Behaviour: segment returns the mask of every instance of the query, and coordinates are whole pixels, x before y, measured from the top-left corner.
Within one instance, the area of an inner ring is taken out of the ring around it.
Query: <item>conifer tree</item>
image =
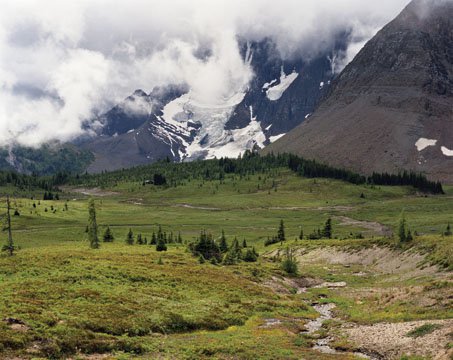
[[[286,248],[285,257],[282,263],[282,268],[287,274],[292,275],[296,275],[298,272],[298,266],[297,261],[294,255],[293,249]]]
[[[449,222],[446,229],[446,230],[444,234],[446,236],[450,236],[452,235],[451,226]]]
[[[134,236],[132,231],[131,228],[130,228],[126,238],[126,244],[131,245],[135,244],[134,243]]]
[[[89,204],[89,209],[88,230],[88,238],[90,243],[90,247],[93,249],[98,249],[100,246],[98,235],[98,229],[96,217],[96,212],[94,199],[90,199]]]
[[[247,249],[247,250],[244,256],[243,255],[243,260],[246,262],[256,262],[258,258],[258,254],[256,252],[254,248],[252,249]]]
[[[399,224],[398,236],[401,243],[403,243],[407,241],[407,225],[406,220],[404,214],[402,214],[401,217]]]
[[[247,248],[247,243],[245,237],[243,240],[242,246],[243,248]]]
[[[304,233],[302,227],[299,235],[299,240],[303,240],[304,237]]]
[[[406,236],[406,241],[409,242],[413,240],[413,236],[411,230],[409,229]]]
[[[283,218],[280,222],[279,228],[278,230],[277,237],[278,241],[282,242],[286,240],[285,234],[285,230]]]
[[[113,242],[114,238],[113,232],[111,230],[109,226],[108,226],[105,231],[103,235],[103,241],[106,242]]]
[[[165,242],[163,237],[162,237],[158,239],[157,238],[156,251],[160,252],[165,251],[167,251],[167,246]]]
[[[242,253],[241,248],[238,241],[236,237],[235,238],[231,246],[228,251],[225,255],[223,259],[223,263],[226,265],[233,265],[239,262],[242,258]]]
[[[332,238],[332,222],[331,218],[328,218],[325,224],[324,228],[322,232],[322,236],[325,238],[330,239]]]
[[[10,213],[11,209],[11,205],[9,196],[7,196],[7,201],[6,199],[7,205],[7,210],[6,217],[7,225],[6,225],[8,232],[8,239],[7,244],[2,247],[2,251],[3,251],[7,252],[9,256],[13,256],[16,248],[13,241],[11,223],[11,217]]]
[[[184,243],[183,242],[180,230],[178,233],[177,243],[178,242],[180,244]]]
[[[156,245],[157,243],[157,239],[155,231],[154,233],[153,231],[150,243],[150,245]]]
[[[219,248],[221,252],[222,253],[226,253],[228,250],[228,245],[226,239],[225,233],[223,229],[222,231],[222,234],[220,240]]]
[[[136,244],[137,243],[139,245],[143,245],[142,234],[139,233],[137,236]]]

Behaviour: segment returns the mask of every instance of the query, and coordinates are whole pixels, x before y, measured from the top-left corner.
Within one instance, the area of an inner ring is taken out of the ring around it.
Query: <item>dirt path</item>
[[[184,208],[200,210],[211,211],[222,211],[222,209],[220,208],[210,207],[196,206],[188,204],[177,204],[172,206],[176,207],[180,207]]]
[[[336,216],[333,218],[341,222],[338,224],[341,226],[351,226],[360,227],[365,229],[370,232],[377,234],[381,236],[392,236],[393,232],[391,228],[377,222],[372,222],[356,220],[348,217],[342,216]]]
[[[91,196],[104,197],[116,195],[120,194],[117,192],[103,190],[99,188],[63,188],[64,191],[82,194],[82,195]]]
[[[405,355],[412,355],[425,356],[437,360],[450,359],[453,354],[453,349],[447,350],[448,343],[451,342],[451,334],[453,331],[453,319],[448,320],[417,321],[400,323],[382,323],[369,326],[346,325],[343,331],[348,337],[358,348],[363,348],[381,354],[384,359],[398,359]],[[427,323],[432,324],[438,324],[442,327],[424,336],[416,338],[407,336],[407,333]]]

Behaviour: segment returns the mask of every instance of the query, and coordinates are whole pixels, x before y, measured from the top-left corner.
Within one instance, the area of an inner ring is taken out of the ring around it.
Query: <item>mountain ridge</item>
[[[453,148],[453,34],[452,30],[453,2],[438,3],[430,12],[425,10],[435,2],[424,0],[417,0],[412,2],[391,22],[382,29],[365,46],[356,57],[333,82],[328,92],[311,118],[265,149],[263,153],[289,151],[299,155],[367,174],[374,171],[394,173],[405,170],[426,173],[431,179],[453,182],[453,158],[448,150]],[[416,145],[424,139],[435,141],[434,145],[421,148]]]

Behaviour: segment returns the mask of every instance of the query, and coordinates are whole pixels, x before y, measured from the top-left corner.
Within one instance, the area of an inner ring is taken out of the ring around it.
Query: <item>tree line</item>
[[[304,232],[302,227],[301,229],[298,238],[300,241],[305,239],[309,240],[332,239],[333,237],[333,232],[332,219],[328,218],[324,224],[323,228],[314,229],[312,233],[309,234],[304,237]],[[283,219],[279,223],[278,229],[276,234],[268,237],[264,244],[265,246],[269,246],[278,243],[283,244],[287,239],[285,232],[285,227]]]
[[[174,187],[192,180],[223,180],[227,174],[233,174],[241,177],[261,173],[268,173],[272,170],[283,168],[289,168],[300,176],[308,178],[324,178],[340,180],[358,185],[411,186],[422,192],[437,194],[444,194],[441,183],[428,180],[425,175],[412,172],[403,171],[397,174],[377,173],[367,176],[342,168],[335,167],[290,154],[270,154],[262,156],[252,151],[247,151],[236,159],[226,158],[180,163],[172,163],[167,159],[148,165],[97,174],[88,174],[66,177],[65,183],[73,185],[80,185],[94,187],[101,187],[114,186],[120,182],[135,181],[145,184],[154,184],[159,186]]]

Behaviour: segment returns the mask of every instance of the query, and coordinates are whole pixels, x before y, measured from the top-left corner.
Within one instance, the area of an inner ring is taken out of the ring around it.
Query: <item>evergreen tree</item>
[[[239,262],[242,258],[242,253],[241,248],[237,239],[238,238],[235,238],[230,248],[223,258],[223,264],[228,265],[233,265]]]
[[[256,252],[254,248],[252,249],[247,249],[247,250],[244,256],[243,255],[243,260],[246,262],[256,262],[258,258],[258,254]]]
[[[299,240],[303,240],[304,237],[304,233],[302,227],[299,235]]]
[[[191,244],[190,249],[194,255],[202,255],[204,259],[209,260],[213,257],[215,257],[220,260],[221,253],[219,247],[213,239],[212,235],[207,233],[205,231],[201,231],[200,235],[195,243]]]
[[[134,243],[134,237],[133,233],[131,229],[130,228],[126,238],[126,244],[131,245],[135,244]]]
[[[398,236],[401,243],[403,243],[407,241],[407,225],[406,220],[404,214],[402,214],[401,217],[399,224]]]
[[[449,222],[446,229],[446,230],[444,234],[446,236],[450,236],[452,235],[451,226]]]
[[[146,236],[145,236],[143,240],[143,244],[146,245],[148,244],[148,240]]]
[[[14,244],[12,235],[11,218],[10,212],[11,210],[11,205],[9,196],[7,196],[7,201],[6,199],[7,205],[7,210],[6,217],[7,225],[6,225],[8,232],[8,239],[7,244],[2,247],[2,251],[3,251],[7,252],[9,256],[13,256],[16,248]]]
[[[285,257],[282,263],[282,268],[287,274],[292,275],[296,275],[298,272],[298,266],[297,261],[294,256],[294,254],[292,249],[287,248],[286,250]]]
[[[165,251],[167,251],[167,246],[165,242],[163,237],[162,237],[158,239],[157,238],[156,251],[160,252]]]
[[[279,228],[278,230],[277,237],[278,241],[282,242],[286,240],[285,234],[285,230],[283,218],[280,222]]]
[[[221,252],[222,253],[226,253],[228,250],[228,245],[226,239],[225,233],[223,229],[222,231],[222,234],[220,240],[219,248]]]
[[[324,228],[322,232],[322,236],[325,238],[330,239],[332,238],[332,221],[330,217],[326,222]]]
[[[157,238],[155,232],[153,232],[152,235],[150,243],[150,245],[156,245],[157,243]]]
[[[243,248],[247,248],[247,245],[245,237],[243,240],[242,246]]]
[[[406,236],[406,240],[407,242],[411,242],[413,240],[413,236],[411,230],[409,229]]]
[[[177,243],[178,242],[180,244],[184,243],[183,242],[180,230],[178,233]]]
[[[164,237],[164,234],[163,234],[161,225],[159,225],[158,228],[157,236],[157,240],[162,239],[163,241]]]
[[[103,241],[106,242],[113,242],[114,238],[113,232],[111,230],[109,226],[108,226],[105,231],[103,235]]]
[[[98,230],[96,216],[96,212],[94,199],[90,199],[89,204],[89,209],[88,230],[88,238],[90,243],[90,247],[93,249],[98,249],[100,246],[98,235]]]
[[[139,233],[137,236],[136,244],[137,243],[139,245],[143,245],[142,234]]]

